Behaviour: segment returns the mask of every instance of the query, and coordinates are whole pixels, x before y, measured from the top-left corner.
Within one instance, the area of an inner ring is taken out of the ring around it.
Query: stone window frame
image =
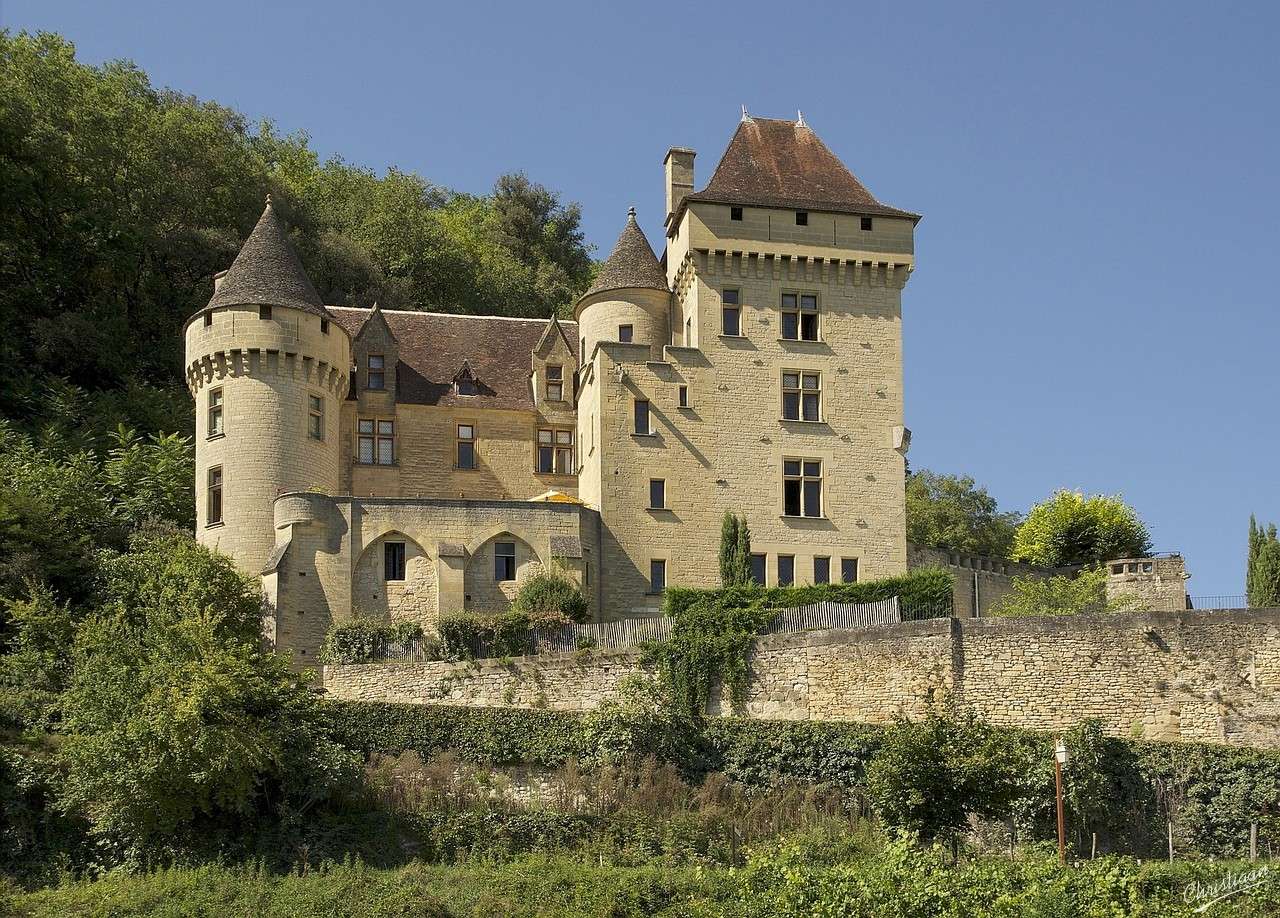
[[[272,305],[261,304],[263,305],[259,305],[259,320],[271,320],[273,316]]]
[[[575,428],[546,426],[537,428],[534,446],[534,467],[536,474],[568,476],[575,474],[576,468],[574,463],[575,451]],[[544,469],[544,451],[548,451],[546,457],[549,461]]]
[[[321,442],[325,441],[325,400],[323,394],[317,394],[313,392],[308,392],[308,433],[311,438]]]
[[[407,576],[407,542],[400,540],[383,540],[383,580],[387,583],[403,583]]]
[[[861,231],[868,232],[873,230],[873,218],[869,216],[862,216],[860,219],[860,227]]]
[[[386,363],[384,354],[367,354],[366,359],[366,370],[365,389],[372,391],[386,391]],[[375,359],[378,362],[376,368],[374,364]],[[373,382],[377,378],[377,383]]]
[[[649,573],[649,584],[648,595],[659,595],[665,592],[669,582],[668,559],[664,557],[650,558]]]
[[[780,307],[781,313],[780,330],[780,340],[789,342],[818,343],[822,341],[821,330],[821,299],[818,291],[809,289],[787,288],[780,292]],[[787,335],[788,316],[794,316],[795,336]],[[807,329],[806,318],[812,318],[811,329]],[[813,301],[811,306],[805,305],[808,300]],[[807,330],[811,330],[811,336],[806,335]]]
[[[768,565],[768,557],[767,553],[751,553],[750,560],[752,581],[756,584],[763,587],[767,585]],[[759,563],[758,576],[757,575],[757,558]]]
[[[212,326],[213,322],[213,316],[211,310],[205,312],[203,319],[204,327],[208,328]]]
[[[462,471],[474,471],[478,468],[477,453],[477,426],[474,421],[468,419],[455,421],[455,440],[454,469]],[[470,450],[470,465],[464,465],[462,461],[463,446],[468,446]],[[464,427],[469,433],[464,436]]]
[[[795,554],[784,554],[780,553],[777,557],[777,586],[782,587],[795,585]],[[784,561],[787,562],[790,569],[790,573],[788,579],[784,579],[783,573]]]
[[[781,420],[792,422],[823,423],[823,419],[822,372],[819,370],[785,367],[780,370],[781,396]],[[816,385],[811,386],[805,385],[811,378]],[[794,377],[794,385],[789,384],[788,376]],[[809,404],[813,404],[813,412],[809,411]],[[788,412],[794,406],[794,416]],[[808,417],[811,412],[814,416]]]
[[[827,584],[831,583],[831,556],[816,555],[812,557],[813,565],[813,584]],[[820,574],[820,568],[825,565],[825,573]]]
[[[639,398],[634,398],[633,403],[633,436],[655,436],[652,420],[652,407],[649,399]],[[645,429],[640,429],[640,422],[642,415],[645,423]],[[641,405],[645,406],[642,411]]]
[[[735,222],[742,221],[744,216],[744,209],[742,206],[730,205],[730,220]]]
[[[648,505],[647,509],[655,511],[664,511],[669,510],[667,499],[666,478],[649,478],[648,501]],[[654,502],[655,490],[655,485],[658,485],[657,495],[661,500],[657,503]]]
[[[618,326],[618,341],[621,343],[633,343],[634,337],[634,325],[630,323],[623,323]]]
[[[824,519],[824,477],[823,460],[818,458],[795,456],[784,456],[782,462],[783,494],[783,516],[792,519]],[[798,487],[797,494],[799,513],[788,512],[788,491],[793,483]],[[817,501],[816,512],[810,512],[811,494],[810,486],[816,484]]]
[[[224,388],[220,386],[209,388],[207,396],[207,411],[206,418],[207,422],[206,439],[215,439],[225,436],[225,401]]]
[[[562,364],[547,364],[545,368],[544,393],[545,400],[549,401],[560,402],[564,401],[564,378],[563,374],[564,368]],[[556,375],[552,374],[553,369]]]
[[[517,555],[516,540],[497,540],[493,541],[494,549],[494,582],[515,582],[517,573]],[[499,553],[499,548],[504,548],[510,545],[510,552]]]
[[[689,388],[688,384],[679,384],[677,388],[677,408],[687,409],[692,407],[689,400]]]
[[[216,465],[208,468],[206,475],[206,527],[218,526],[223,524],[224,502],[224,477],[222,465]]]
[[[856,583],[859,579],[860,571],[859,558],[845,556],[841,558],[841,566],[840,570],[842,583]],[[850,579],[849,574],[850,566],[852,569],[852,579]]]
[[[797,210],[795,213],[795,224],[798,226],[809,226],[809,212],[806,210]]]
[[[746,337],[743,331],[742,293],[741,287],[723,287],[720,292],[721,300],[721,333],[722,337],[741,338]],[[727,318],[730,313],[734,313],[734,320],[737,328],[737,332],[730,332]]]
[[[356,441],[355,464],[374,467],[391,467],[396,465],[398,449],[395,418],[381,417],[358,417],[356,423]],[[381,461],[383,444],[389,445],[390,451],[389,461],[385,462]],[[362,456],[362,446],[367,442],[370,448],[370,459],[366,461]],[[390,425],[390,433],[385,433],[383,425]],[[365,424],[371,425],[365,430]]]
[[[320,329],[322,334],[327,335],[330,333],[330,324],[328,319],[322,318],[320,322]]]

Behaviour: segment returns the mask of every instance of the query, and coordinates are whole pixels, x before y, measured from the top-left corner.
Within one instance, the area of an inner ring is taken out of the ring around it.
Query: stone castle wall
[[[899,716],[919,717],[953,699],[994,723],[1049,731],[1068,728],[1084,718],[1099,718],[1111,734],[1280,748],[1280,609],[1246,611],[1158,613],[1038,619],[943,619],[845,631],[811,632],[762,638],[753,653],[745,710],[730,712],[717,702],[712,713],[739,713],[752,718],[851,721],[884,724]],[[407,703],[537,707],[575,711],[591,710],[614,693],[624,677],[646,671],[633,650],[463,663],[399,663],[324,667],[324,685],[330,697]]]
[[[1053,568],[909,544],[907,548],[907,566],[909,570],[934,566],[946,568],[953,578],[953,607],[955,615],[961,617],[978,617],[988,615],[993,607],[1013,590],[1014,578],[1027,577],[1046,578],[1057,575],[1073,575],[1079,571],[1078,567]]]

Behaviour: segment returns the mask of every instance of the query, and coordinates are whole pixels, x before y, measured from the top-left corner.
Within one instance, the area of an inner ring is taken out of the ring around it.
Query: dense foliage
[[[907,541],[911,544],[995,558],[1007,558],[1012,548],[1015,533],[1021,518],[1017,512],[1000,512],[995,499],[982,487],[977,486],[972,477],[941,474],[924,469],[911,473],[906,480]]]
[[[424,659],[438,658],[436,643],[426,644],[421,627],[416,622],[403,622],[391,623],[358,615],[349,620],[334,624],[327,632],[318,659],[321,664],[354,664],[367,663],[385,659],[392,645],[404,645],[412,641],[424,642]]]
[[[988,614],[993,616],[1016,617],[1112,613],[1130,610],[1137,604],[1136,598],[1123,596],[1108,600],[1106,593],[1107,573],[1104,567],[1089,567],[1072,576],[1064,574],[1045,578],[1030,576],[1013,578],[1010,591],[994,603]]]
[[[1251,515],[1249,531],[1246,582],[1247,601],[1251,608],[1269,608],[1280,607],[1280,541],[1275,524],[1267,526],[1259,525]]]
[[[696,716],[704,711],[713,694],[722,687],[728,690],[728,700],[735,705],[742,703],[747,679],[747,657],[756,637],[769,626],[779,610],[820,602],[865,603],[899,596],[905,616],[949,615],[952,592],[952,576],[944,570],[926,568],[898,577],[863,582],[772,588],[752,586],[707,590],[669,587],[664,597],[664,612],[676,619],[670,638],[648,648],[648,658],[657,665],[677,708]]]
[[[1086,496],[1080,492],[1060,490],[1047,500],[1034,506],[1017,530],[1012,553],[1013,559],[1048,566],[1060,566],[1090,564],[1118,558],[1141,557],[1151,550],[1150,539],[1145,525],[1134,510],[1117,497],[1101,495]]]
[[[563,572],[555,569],[540,571],[522,580],[512,601],[511,610],[528,617],[531,627],[545,627],[563,623],[585,623],[590,611],[589,603],[581,588]]]
[[[745,515],[726,512],[723,518],[719,551],[720,582],[722,587],[747,586],[753,583],[751,564],[751,539],[749,527]]]
[[[485,197],[456,193],[394,168],[381,176],[336,158],[321,162],[303,134],[281,135],[268,123],[254,125],[232,109],[153,86],[145,73],[127,62],[91,67],[77,62],[73,46],[58,36],[0,33],[0,328],[0,414],[34,428],[59,418],[97,434],[122,422],[143,432],[191,430],[189,402],[181,383],[181,324],[211,296],[211,276],[229,265],[270,193],[291,225],[306,268],[321,295],[330,303],[386,307],[547,316],[567,306],[589,282],[593,267],[580,227],[579,208],[522,175],[501,176]]]

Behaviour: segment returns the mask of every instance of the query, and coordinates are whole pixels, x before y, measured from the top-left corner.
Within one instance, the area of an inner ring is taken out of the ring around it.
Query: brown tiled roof
[[[660,264],[643,232],[636,221],[635,211],[632,207],[628,213],[628,219],[610,255],[601,268],[595,281],[583,296],[608,290],[632,288],[668,290],[665,272]]]
[[[919,215],[881,204],[805,123],[750,117],[742,120],[708,184],[703,190],[687,196],[685,200],[871,215],[899,216],[919,220]]]
[[[544,334],[550,320],[443,314],[413,311],[380,310],[397,341],[399,361],[397,368],[397,399],[403,403],[429,405],[526,410],[535,410],[530,380],[532,352]],[[355,338],[372,310],[359,308],[330,306],[333,317]],[[453,381],[466,363],[477,383],[477,396],[456,395]],[[576,337],[576,323],[561,320],[560,324],[571,337]]]
[[[329,317],[321,299],[308,277],[288,237],[287,229],[268,199],[262,215],[221,281],[209,303],[200,311],[227,306],[260,305],[291,307],[325,317]]]

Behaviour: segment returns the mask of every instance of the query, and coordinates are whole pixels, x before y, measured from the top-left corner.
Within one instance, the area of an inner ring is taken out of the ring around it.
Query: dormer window
[[[383,355],[368,355],[367,362],[366,388],[372,390],[385,390],[385,359]]]
[[[549,401],[563,401],[563,367],[558,365],[547,365],[546,370],[545,398]]]
[[[474,396],[478,394],[477,386],[474,380],[469,377],[458,379],[456,385],[457,393],[462,396]]]

